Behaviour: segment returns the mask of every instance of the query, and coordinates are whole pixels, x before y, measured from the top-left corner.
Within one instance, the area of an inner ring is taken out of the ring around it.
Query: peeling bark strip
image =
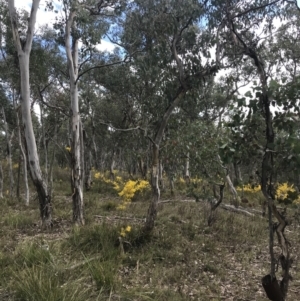
[[[21,103],[23,127],[26,144],[27,158],[28,162],[30,162],[30,174],[38,194],[40,207],[40,213],[43,226],[52,226],[51,205],[51,197],[49,196],[47,186],[43,178],[40,166],[36,143],[31,116],[30,93],[29,62],[32,44],[34,28],[36,21],[36,15],[40,0],[33,0],[31,10],[30,16],[28,19],[28,24],[25,44],[22,46],[20,41],[18,25],[18,18],[14,3],[14,0],[10,0],[8,3],[14,42],[18,55],[20,70],[21,98]]]
[[[278,211],[274,202],[275,197],[272,192],[274,189],[272,182],[274,163],[274,157],[273,159],[275,135],[273,128],[273,119],[270,107],[272,99],[268,94],[267,76],[264,68],[264,64],[258,55],[256,49],[248,46],[236,30],[232,18],[228,20],[228,27],[231,31],[233,38],[233,42],[242,50],[243,54],[251,58],[257,70],[260,79],[260,83],[262,90],[259,100],[263,109],[263,116],[265,120],[266,128],[266,143],[264,155],[262,163],[262,168],[261,185],[263,194],[267,202],[268,206],[269,234],[269,249],[271,262],[270,267],[270,274],[263,277],[262,280],[262,284],[269,299],[273,301],[284,301],[287,295],[290,276],[289,271],[291,263],[289,249],[290,243],[285,239],[284,230],[287,225],[286,217]],[[281,248],[282,252],[278,260],[281,264],[282,271],[282,279],[279,286],[275,274],[276,270],[275,266],[277,261],[274,252],[274,231],[276,231],[278,242]],[[275,216],[278,222],[274,225],[272,218],[273,214]]]

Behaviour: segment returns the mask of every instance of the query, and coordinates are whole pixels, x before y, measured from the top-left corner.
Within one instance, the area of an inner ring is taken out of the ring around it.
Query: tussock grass
[[[26,266],[20,271],[15,271],[12,275],[16,300],[23,301],[56,301],[60,300],[65,301],[79,301],[83,300],[89,296],[89,289],[84,286],[80,279],[66,282],[65,283],[64,278],[54,267],[47,265],[39,265],[30,267]]]

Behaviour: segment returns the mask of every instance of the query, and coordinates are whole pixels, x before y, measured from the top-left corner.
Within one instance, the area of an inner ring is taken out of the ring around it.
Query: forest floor
[[[213,224],[209,227],[207,223],[209,208],[205,202],[182,202],[179,192],[172,201],[160,204],[155,230],[150,238],[142,237],[140,231],[150,202],[142,199],[134,201],[124,210],[117,210],[119,199],[100,192],[95,188],[85,194],[86,225],[82,227],[73,227],[71,222],[72,208],[70,193],[66,194],[68,184],[59,182],[56,186],[53,207],[54,226],[52,230],[41,230],[37,200],[33,200],[28,208],[19,201],[7,198],[1,200],[0,217],[0,300],[53,301],[83,301],[87,300],[128,301],[162,301],[197,300],[206,301],[233,300],[237,301],[254,300],[267,300],[261,285],[261,278],[269,272],[268,234],[268,221],[259,215],[251,217],[218,208]],[[290,284],[287,300],[300,300],[300,223],[294,210],[288,208],[288,218],[293,222],[287,228],[285,233],[291,245],[291,254],[293,261],[291,272],[293,279]],[[275,251],[277,256],[280,250],[276,244]],[[119,240],[121,231],[125,236]],[[259,204],[251,203],[259,209]]]

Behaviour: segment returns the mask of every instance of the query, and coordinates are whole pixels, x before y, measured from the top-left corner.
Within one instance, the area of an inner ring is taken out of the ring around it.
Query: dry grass
[[[161,204],[155,230],[151,237],[142,237],[140,229],[149,204],[142,200],[135,201],[124,211],[117,210],[118,199],[111,196],[104,196],[93,190],[85,194],[87,225],[82,228],[73,228],[71,222],[71,203],[68,195],[69,183],[60,181],[56,183],[56,195],[54,199],[54,227],[52,231],[41,232],[36,201],[27,208],[15,200],[6,199],[2,201],[0,223],[0,300],[56,301],[63,300],[69,301],[102,300],[118,301],[191,300],[211,301],[224,300],[267,300],[260,284],[261,277],[268,273],[269,262],[267,221],[259,216],[249,217],[217,209],[215,222],[211,227],[207,226],[208,206],[203,202],[182,202],[179,194],[173,202]],[[300,292],[299,242],[300,240],[299,221],[295,221],[286,231],[287,236],[292,245],[293,266],[291,272],[294,278],[290,285],[288,300],[297,300]],[[129,225],[133,228],[122,240],[121,246],[119,238],[121,228]],[[251,205],[259,208],[258,201],[252,200]],[[289,214],[294,214],[291,208]]]

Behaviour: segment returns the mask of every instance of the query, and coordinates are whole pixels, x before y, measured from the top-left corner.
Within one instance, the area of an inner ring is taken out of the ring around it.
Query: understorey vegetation
[[[71,189],[69,183],[69,169],[55,170],[53,206],[53,229],[44,230],[40,228],[37,196],[33,194],[29,207],[10,197],[6,191],[2,202],[1,211],[0,296],[1,300],[79,300],[232,300],[238,296],[243,300],[267,300],[261,284],[261,276],[268,273],[269,252],[266,242],[268,238],[268,222],[266,217],[262,217],[262,203],[264,199],[260,190],[245,185],[243,197],[239,186],[237,190],[241,197],[241,205],[237,207],[229,205],[235,200],[227,185],[224,190],[224,196],[221,204],[214,212],[212,221],[209,226],[208,221],[211,216],[211,202],[214,202],[213,190],[202,192],[209,189],[209,184],[203,180],[191,178],[191,184],[187,184],[180,176],[175,178],[174,190],[171,194],[171,186],[164,175],[166,183],[160,203],[156,226],[151,236],[144,234],[143,229],[145,217],[145,209],[151,197],[151,190],[137,191],[133,187],[131,200],[123,208],[124,201],[119,192],[107,184],[109,171],[100,178],[95,177],[91,188],[86,194],[86,204],[85,209],[86,223],[84,227],[73,226],[71,215]],[[289,292],[287,300],[296,300],[299,292],[299,283],[300,271],[299,267],[300,211],[296,202],[290,202],[285,211],[289,222],[289,230],[287,234],[294,260],[291,271],[294,280],[290,282]],[[128,176],[115,170],[115,180],[125,186],[132,181]],[[275,254],[280,256],[280,247],[275,243]],[[199,197],[198,201],[190,194],[192,189]]]
[[[296,300],[299,293],[299,271],[298,267],[300,187],[300,70],[300,7],[297,0],[211,0],[140,0],[136,1],[114,0],[33,0],[21,7],[19,1],[0,0],[0,226],[0,300],[266,300],[279,301]]]

